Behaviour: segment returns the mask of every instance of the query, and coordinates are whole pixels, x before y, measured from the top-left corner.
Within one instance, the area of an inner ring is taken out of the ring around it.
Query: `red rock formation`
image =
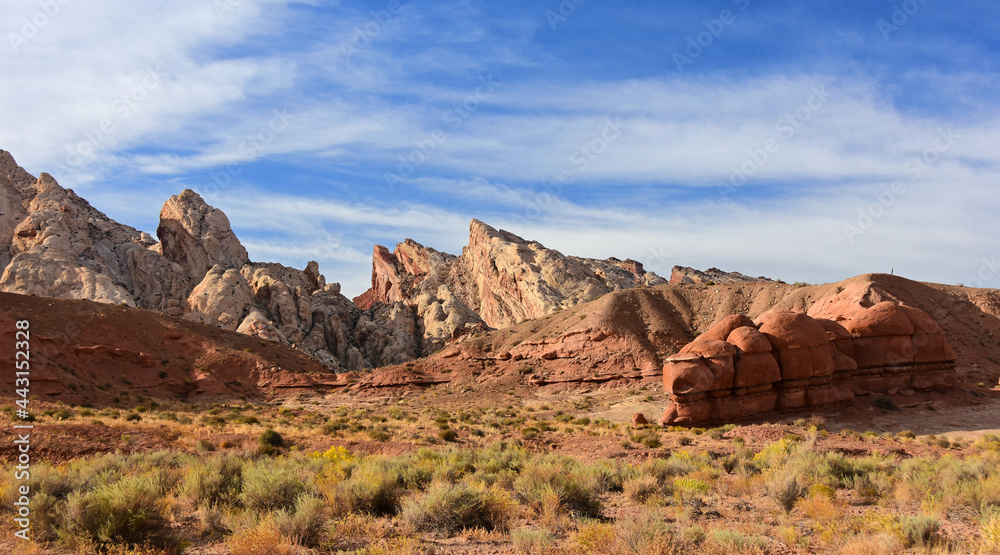
[[[956,380],[954,364],[956,358],[937,323],[921,310],[890,302],[882,302],[866,308],[856,304],[847,315],[838,315],[841,323],[784,310],[776,310],[761,315],[756,325],[744,316],[728,316],[664,362],[664,388],[671,396],[671,402],[661,421],[663,425],[729,421],[775,410],[793,410],[837,405],[864,391],[885,392],[891,389],[921,390],[952,387]]]

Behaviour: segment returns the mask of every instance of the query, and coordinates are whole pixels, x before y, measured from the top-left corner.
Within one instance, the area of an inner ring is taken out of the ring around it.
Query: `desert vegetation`
[[[807,553],[1000,552],[1000,437],[987,435],[975,441],[953,441],[943,437],[851,431],[827,432],[822,418],[801,419],[786,424],[704,429],[637,427],[589,415],[599,402],[586,396],[560,403],[457,410],[399,405],[318,407],[239,404],[199,406],[143,399],[126,410],[55,406],[39,411],[36,423],[44,431],[79,425],[120,435],[104,453],[40,461],[31,467],[32,531],[36,553],[179,553],[192,546],[239,555],[274,553],[449,553],[456,552],[637,554],[682,553]],[[616,449],[613,456],[561,452],[553,447],[567,440],[601,442]],[[17,493],[11,465],[0,473],[4,511],[9,511]],[[143,433],[160,433],[148,449],[128,449],[132,441],[150,441]]]

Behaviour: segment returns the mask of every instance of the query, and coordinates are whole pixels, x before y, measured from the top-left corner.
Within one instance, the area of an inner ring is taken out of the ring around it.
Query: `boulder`
[[[666,361],[664,369],[664,384],[672,402],[663,416],[662,424],[721,422],[744,418],[772,410],[798,410],[844,404],[855,395],[869,392],[906,391],[951,387],[955,384],[954,355],[935,321],[922,311],[890,302],[880,302],[869,308],[851,306],[850,317],[844,316],[838,321],[812,317],[792,311],[771,311],[759,317],[759,327],[748,325],[742,316],[726,317]]]

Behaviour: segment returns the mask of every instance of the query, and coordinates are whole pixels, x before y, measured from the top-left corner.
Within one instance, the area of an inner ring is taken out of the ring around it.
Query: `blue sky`
[[[253,259],[301,266],[315,258],[326,276],[354,296],[368,287],[372,244],[393,245],[407,237],[448,252],[460,253],[471,217],[517,232],[569,255],[633,257],[665,276],[674,264],[725,269],[795,281],[835,281],[869,271],[890,271],[919,280],[1000,286],[996,241],[1000,158],[1000,44],[1000,9],[987,1],[850,1],[827,5],[749,0],[698,2],[605,1],[455,2],[212,0],[129,2],[115,0],[36,0],[5,8],[0,64],[5,86],[0,89],[0,144],[32,173],[48,172],[117,220],[154,233],[162,201],[189,187],[226,212]]]

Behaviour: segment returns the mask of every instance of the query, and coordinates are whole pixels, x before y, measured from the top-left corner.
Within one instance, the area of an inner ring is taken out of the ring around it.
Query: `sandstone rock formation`
[[[409,238],[391,252],[383,246],[376,246],[373,256],[372,288],[354,300],[363,309],[379,303],[405,302],[416,307],[426,351],[438,349],[460,328],[482,324],[495,328],[503,328],[590,301],[610,292],[640,286],[666,283],[664,279],[644,269],[638,261],[616,259],[598,260],[567,256],[503,230],[497,230],[478,220],[472,220],[469,242],[459,257],[422,246]]]
[[[189,189],[167,200],[160,212],[160,221],[156,233],[161,242],[156,248],[163,256],[181,267],[186,275],[194,277],[203,276],[216,264],[224,268],[240,268],[249,262],[247,252],[231,229],[229,221],[222,211],[210,206],[196,193]]]
[[[158,310],[178,315],[191,282],[181,269],[151,249],[156,243],[149,235],[113,221],[71,191],[60,187],[50,175],[43,173],[31,186],[25,185],[29,176],[19,168],[0,182],[0,198],[21,199],[22,210],[12,209],[1,218],[0,229],[8,230],[13,227],[10,243],[0,246],[9,258],[0,277],[0,290],[41,296],[86,299]]]
[[[409,360],[422,354],[417,319],[411,308],[400,303],[362,311],[340,293],[340,284],[328,284],[313,261],[302,271],[277,264],[251,262],[222,212],[210,206],[190,189],[168,199],[160,213],[159,243],[149,235],[112,220],[46,174],[36,180],[14,162],[9,153],[0,150],[0,291],[59,298],[82,299],[151,309],[298,347],[335,371],[357,370]],[[444,295],[440,304],[426,303],[425,311],[435,313],[450,310],[454,301]],[[450,335],[451,330],[433,330],[440,335]]]
[[[724,283],[762,281],[773,281],[768,278],[762,276],[755,278],[748,276],[738,272],[726,272],[714,267],[704,271],[698,270],[690,267],[678,266],[674,266],[671,271],[669,282],[673,284],[691,284]]]
[[[785,310],[774,310],[761,315],[756,324],[746,316],[728,316],[665,361],[663,379],[671,401],[661,421],[663,425],[729,421],[775,410],[797,410],[838,405],[858,394],[903,389],[923,390],[953,387],[956,381],[955,353],[948,344],[939,325],[927,313],[915,308],[887,301],[867,307],[857,303],[847,314],[839,314],[836,321]]]

